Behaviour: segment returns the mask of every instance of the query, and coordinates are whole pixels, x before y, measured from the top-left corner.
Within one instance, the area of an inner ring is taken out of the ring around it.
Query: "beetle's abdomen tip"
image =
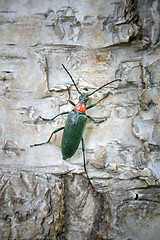
[[[63,160],[66,160],[68,158],[65,156],[63,156]]]

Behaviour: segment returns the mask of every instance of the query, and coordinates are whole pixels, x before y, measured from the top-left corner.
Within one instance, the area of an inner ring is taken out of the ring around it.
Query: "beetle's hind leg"
[[[59,131],[64,129],[64,127],[61,127],[52,132],[52,134],[51,134],[49,139],[48,140],[48,141],[36,144],[33,144],[29,146],[31,147],[39,146],[45,144],[46,144],[50,142],[53,135],[53,134],[58,132]]]
[[[91,183],[90,179],[87,172],[86,165],[85,152],[85,147],[83,137],[81,138],[82,146],[83,159],[84,165],[84,169],[87,177],[90,183]]]

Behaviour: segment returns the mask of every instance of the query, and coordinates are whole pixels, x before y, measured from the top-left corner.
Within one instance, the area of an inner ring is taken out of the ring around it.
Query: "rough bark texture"
[[[1,0],[0,5],[0,143],[0,239],[39,239],[96,240],[100,239],[109,240],[160,240],[160,103],[160,51],[159,46],[160,24],[160,0],[121,0],[117,1],[111,0],[80,0],[73,1],[65,0],[38,0],[27,1],[15,0],[11,1]],[[112,93],[95,107],[86,113],[93,117],[107,120],[98,125],[88,121],[84,134],[88,174],[92,183],[91,187],[84,173],[81,145],[73,157],[65,161],[62,160],[60,148],[62,133],[60,132],[54,135],[50,144],[30,148],[30,144],[47,141],[50,135],[56,128],[64,126],[66,117],[62,115],[54,121],[43,121],[39,116],[46,118],[52,118],[58,113],[71,110],[73,106],[68,103],[68,95],[67,86],[71,91],[71,99],[77,103],[78,95],[69,77],[60,64],[65,65],[72,75],[81,91],[85,93],[91,92],[105,83],[119,78],[123,81],[114,83],[91,96],[89,104],[95,103],[108,92]]]

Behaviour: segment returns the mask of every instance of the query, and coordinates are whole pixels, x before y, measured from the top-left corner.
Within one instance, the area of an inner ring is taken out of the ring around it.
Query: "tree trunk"
[[[24,1],[17,0],[9,1],[2,0],[0,6],[0,103],[0,239],[14,239],[93,240],[156,240],[160,239],[160,102],[160,50],[159,46],[160,24],[160,0],[154,0],[104,0],[58,1],[54,0]],[[79,94],[62,64],[66,67],[74,80],[78,89],[84,94],[88,94],[94,91],[106,83],[117,79],[121,80],[106,86],[92,95],[87,103],[90,105],[96,103],[108,93],[111,93],[94,107],[88,110],[87,114],[96,119],[104,120],[101,124],[96,124],[88,119],[84,134],[86,165],[89,181],[84,170],[81,144],[73,157],[63,161],[60,148],[63,131],[54,133],[50,143],[30,148],[30,145],[47,141],[53,131],[65,125],[67,114],[61,115],[53,121],[46,121],[41,118],[51,119],[57,114],[70,111],[74,108],[68,100],[78,103]]]

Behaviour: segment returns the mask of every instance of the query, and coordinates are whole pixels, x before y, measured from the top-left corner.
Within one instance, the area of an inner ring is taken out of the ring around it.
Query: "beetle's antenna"
[[[86,96],[90,96],[101,89],[110,84],[117,81],[121,81],[121,79],[116,79],[103,85],[91,93]]]
[[[70,77],[75,87],[78,92],[78,93],[82,95],[82,94],[79,90],[76,84],[71,75],[64,65],[62,63],[62,66],[68,74]]]

